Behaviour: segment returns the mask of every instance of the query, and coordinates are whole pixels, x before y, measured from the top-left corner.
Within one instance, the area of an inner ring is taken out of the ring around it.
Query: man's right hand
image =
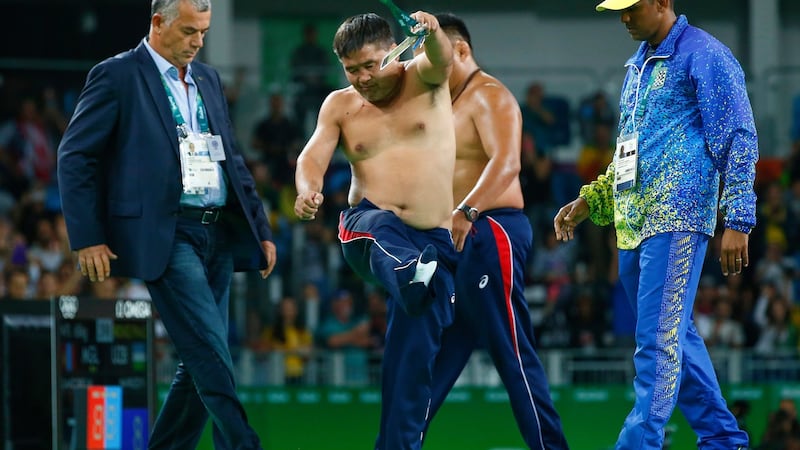
[[[302,220],[314,220],[316,215],[324,199],[322,193],[310,191],[297,195],[294,208],[294,211],[298,218]]]
[[[554,229],[557,240],[564,241],[568,241],[574,238],[574,230],[577,225],[589,216],[589,210],[587,202],[582,198],[578,198],[564,206],[559,210],[554,219]]]
[[[106,244],[101,244],[84,248],[77,251],[77,255],[80,268],[82,275],[89,277],[90,281],[94,282],[99,281],[101,282],[110,276],[110,260],[116,260],[117,256],[109,248]]]

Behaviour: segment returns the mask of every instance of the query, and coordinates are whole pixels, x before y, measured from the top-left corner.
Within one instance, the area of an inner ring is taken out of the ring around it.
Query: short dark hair
[[[339,26],[334,37],[333,44],[333,52],[340,58],[345,57],[359,50],[366,45],[371,44],[378,44],[384,48],[388,48],[394,41],[390,26],[388,21],[374,13],[367,13],[353,16],[347,19]]]
[[[455,37],[463,39],[472,49],[470,34],[464,21],[454,14],[448,12],[435,14],[440,27],[451,39]]]

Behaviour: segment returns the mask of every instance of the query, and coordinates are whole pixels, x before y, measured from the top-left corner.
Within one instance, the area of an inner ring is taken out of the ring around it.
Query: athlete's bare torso
[[[452,183],[455,155],[455,139],[449,93],[447,84],[432,88],[424,84],[411,72],[406,72],[396,95],[388,104],[377,105],[369,102],[351,87],[335,93],[332,99],[340,129],[340,144],[353,169],[353,176],[348,200],[353,206],[365,197],[381,208],[393,211],[406,224],[421,229],[440,227],[450,228],[450,215],[453,208]]]
[[[480,178],[490,159],[489,150],[483,141],[479,130],[481,115],[492,114],[491,110],[487,111],[487,101],[491,101],[493,105],[499,103],[515,108],[517,104],[512,94],[495,78],[483,72],[479,72],[470,80],[458,95],[453,105],[453,109],[457,151],[453,187],[454,199],[457,204],[467,197]],[[522,208],[524,204],[518,177],[516,177],[502,193],[484,200],[483,210],[505,207]],[[504,133],[495,129],[495,133]]]

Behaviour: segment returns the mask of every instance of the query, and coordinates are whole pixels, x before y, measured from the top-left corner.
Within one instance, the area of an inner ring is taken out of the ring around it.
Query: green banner
[[[265,449],[282,450],[288,449],[311,450],[366,449],[372,448],[378,425],[380,410],[380,392],[378,388],[270,387],[240,388],[239,393],[252,425],[260,435]],[[495,388],[455,388],[431,424],[424,450],[521,450],[526,448],[518,432],[505,389]],[[552,390],[555,406],[561,416],[568,441],[572,450],[605,450],[612,449],[624,419],[632,406],[633,396],[630,386],[603,386],[559,387]],[[800,384],[742,385],[726,387],[724,393],[730,405],[737,400],[747,401],[751,409],[744,422],[751,435],[751,445],[757,444],[765,428],[768,415],[782,398],[800,399]],[[696,436],[677,408],[668,426],[670,449],[677,450],[696,448]],[[198,449],[213,449],[208,428]],[[161,386],[159,398],[163,399],[167,386]]]

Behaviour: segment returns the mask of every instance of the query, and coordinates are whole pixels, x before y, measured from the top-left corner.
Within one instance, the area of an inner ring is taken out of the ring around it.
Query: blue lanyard
[[[187,132],[185,125],[186,124],[176,100],[171,90],[162,74],[161,76],[161,80],[169,100],[171,110],[181,137],[186,137]],[[209,133],[209,126],[204,107],[204,104],[199,89],[197,90],[197,109],[196,113],[198,124],[202,133]]]

